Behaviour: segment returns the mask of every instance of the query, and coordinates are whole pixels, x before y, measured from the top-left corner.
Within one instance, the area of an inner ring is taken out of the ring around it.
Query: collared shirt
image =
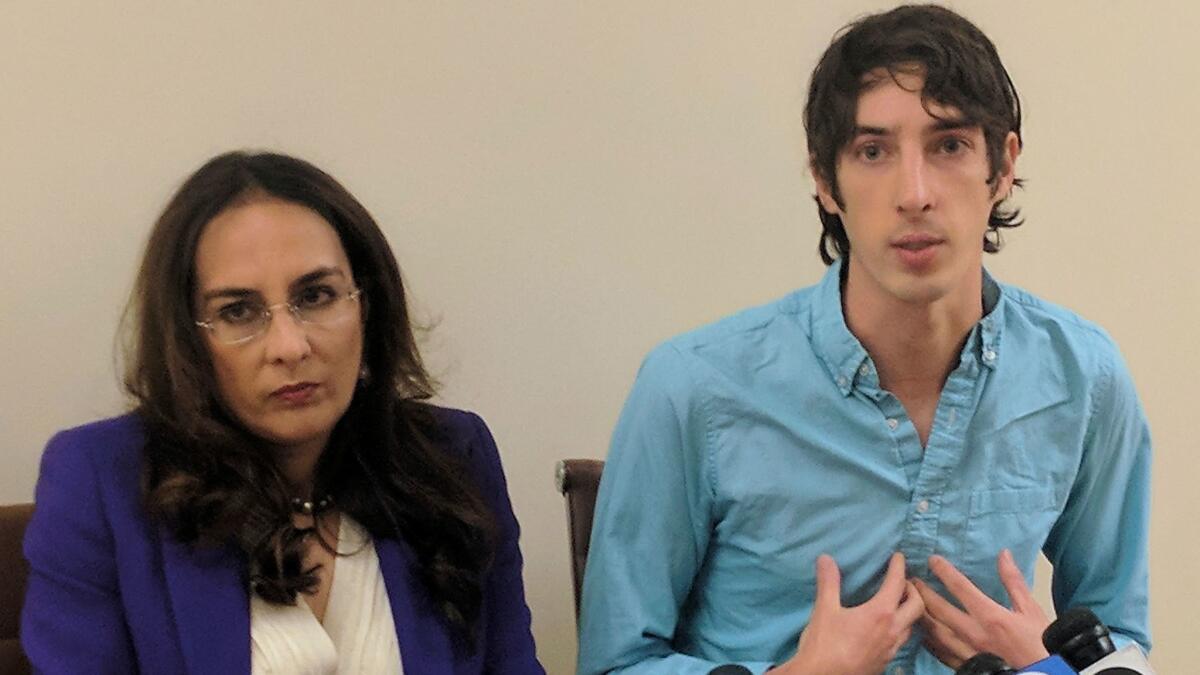
[[[872,359],[844,323],[837,262],[820,284],[667,341],[644,361],[614,433],[600,488],[583,590],[579,672],[687,675],[733,661],[759,673],[791,657],[814,604],[816,557],[831,554],[842,571],[842,604],[859,605],[878,591],[890,552],[901,551],[909,572],[945,594],[928,569],[929,555],[942,554],[994,600],[1009,604],[995,567],[999,551],[1008,547],[1030,584],[1039,549],[1054,566],[1052,592],[1056,609],[1087,605],[1122,639],[1132,639],[1149,649],[1147,559],[1150,437],[1129,373],[1107,333],[1063,309],[984,276],[984,316],[972,329],[941,394],[925,448],[899,400],[881,387]],[[912,637],[889,666],[889,674],[950,673]]]
[[[373,541],[366,529],[348,514],[341,513],[327,605],[322,620],[317,619],[306,601],[299,597],[293,605],[269,603],[255,593],[250,598],[251,675],[331,675],[368,673],[386,675],[403,675],[398,637],[383,575]]]

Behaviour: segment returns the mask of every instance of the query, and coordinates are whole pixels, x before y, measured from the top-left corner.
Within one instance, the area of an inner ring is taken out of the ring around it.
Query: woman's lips
[[[319,385],[311,382],[304,382],[291,385],[287,385],[276,390],[270,396],[290,405],[298,405],[306,403],[310,400],[315,393]]]

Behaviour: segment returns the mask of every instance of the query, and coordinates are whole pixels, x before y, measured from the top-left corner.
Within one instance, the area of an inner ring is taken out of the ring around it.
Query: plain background
[[[808,73],[838,27],[881,2],[487,2],[317,3],[9,2],[0,3],[0,374],[0,430],[4,451],[0,503],[30,500],[41,449],[54,430],[119,413],[125,404],[116,384],[113,337],[148,227],[181,179],[214,153],[241,147],[278,149],[305,157],[333,173],[374,213],[392,242],[423,320],[435,324],[424,345],[447,403],[482,413],[499,440],[523,534],[527,591],[541,656],[551,673],[572,673],[576,646],[563,505],[551,478],[559,457],[603,457],[611,428],[643,354],[669,336],[815,281],[823,271],[815,250],[818,229],[800,119]],[[994,39],[1026,103],[1025,152],[1017,167],[1029,183],[1018,199],[1029,220],[988,263],[992,272],[1102,324],[1120,343],[1141,394],[1155,437],[1151,575],[1156,664],[1162,673],[1189,672],[1197,627],[1196,536],[1195,385],[1200,287],[1193,273],[1200,235],[1196,216],[1200,63],[1200,4],[1189,2],[1025,2],[954,2]]]

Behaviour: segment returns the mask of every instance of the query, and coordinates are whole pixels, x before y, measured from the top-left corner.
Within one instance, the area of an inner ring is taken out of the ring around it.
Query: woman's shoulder
[[[423,404],[434,427],[440,445],[448,452],[459,457],[474,467],[475,471],[487,474],[498,474],[502,471],[496,443],[488,426],[478,414],[470,411],[427,404]]]
[[[425,408],[441,434],[452,440],[470,440],[477,436],[481,430],[486,431],[487,427],[480,416],[470,411],[431,404],[424,404]]]
[[[42,553],[51,557],[63,541],[77,542],[81,547],[96,541],[88,533],[96,533],[100,527],[109,532],[146,532],[146,523],[140,501],[141,458],[144,441],[143,426],[136,415],[130,414],[86,424],[59,432],[51,438],[42,457],[35,494],[35,514],[29,528],[35,533],[26,538],[43,546]]]
[[[82,470],[86,467],[103,471],[137,470],[144,441],[144,428],[139,416],[133,412],[124,415],[92,422],[60,431],[53,436],[48,443],[43,458],[43,464],[52,463],[64,468],[70,467]]]

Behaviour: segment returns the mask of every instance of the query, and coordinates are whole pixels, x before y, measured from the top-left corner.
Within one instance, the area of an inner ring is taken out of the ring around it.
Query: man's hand
[[[819,556],[816,563],[816,597],[810,620],[800,637],[797,653],[787,662],[768,672],[774,675],[876,675],[882,671],[898,650],[910,637],[913,624],[923,615],[924,607],[921,597],[913,585],[905,580],[905,566],[903,554],[893,553],[881,588],[869,601],[852,608],[842,607],[840,591],[840,572],[834,560],[828,555]]]
[[[923,582],[916,580],[915,585],[924,601],[925,611],[922,623],[926,631],[925,646],[943,663],[955,670],[966,660],[981,651],[994,653],[1018,668],[1048,656],[1041,642],[1041,635],[1050,622],[1032,595],[1010,553],[1006,548],[996,560],[999,576],[1012,604],[1011,610],[998,604],[980,590],[948,561],[940,556],[932,556],[929,561],[930,569],[967,611],[960,610]]]

